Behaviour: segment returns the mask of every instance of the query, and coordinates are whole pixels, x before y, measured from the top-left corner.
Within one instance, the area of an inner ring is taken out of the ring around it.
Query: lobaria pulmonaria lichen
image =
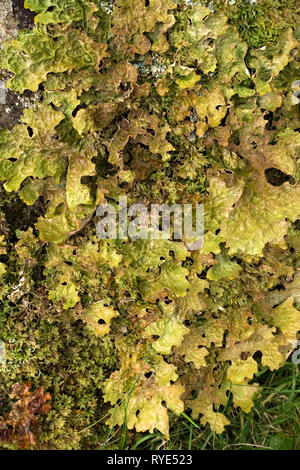
[[[1,374],[6,385],[0,388],[4,419],[9,413],[12,384],[27,382],[51,395],[52,408],[40,416],[36,442],[42,448],[98,448],[102,429],[88,427],[103,416],[109,428],[124,425],[139,432],[158,430],[168,439],[170,419],[185,412],[201,426],[208,424],[218,434],[229,424],[231,406],[248,413],[261,390],[255,378],[260,368],[280,369],[293,349],[300,328],[299,295],[299,216],[300,212],[299,117],[292,84],[299,78],[299,27],[275,14],[271,34],[250,35],[234,12],[248,21],[250,8],[256,8],[251,28],[256,32],[266,0],[256,7],[242,2],[244,10],[231,9],[227,2],[210,2],[171,0],[118,0],[112,1],[52,0],[25,0],[25,7],[36,13],[34,29],[20,32],[17,38],[3,45],[0,66],[11,73],[6,86],[21,94],[28,90],[39,91],[40,100],[24,111],[19,125],[0,131],[0,178],[3,183],[0,226],[3,233],[0,240],[2,311],[0,337],[7,347],[7,363]],[[115,205],[123,194],[132,203],[203,203],[205,212],[204,246],[199,250],[189,251],[181,240],[99,240],[96,235],[95,210],[105,200]],[[280,7],[290,8],[292,18],[298,18],[295,3],[280,1]],[[9,445],[20,443],[14,431]]]

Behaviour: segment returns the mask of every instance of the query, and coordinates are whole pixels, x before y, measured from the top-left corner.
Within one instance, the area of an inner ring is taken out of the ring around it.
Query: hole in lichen
[[[208,267],[206,268],[200,273],[196,273],[197,277],[200,279],[206,279],[207,275],[207,272],[209,268]]]
[[[77,114],[80,109],[86,109],[87,107],[87,106],[84,102],[82,105],[78,105],[72,112],[72,116],[75,117],[76,117]]]
[[[185,266],[192,266],[194,264],[194,260],[191,258],[189,257],[188,256],[183,264]]]
[[[261,351],[257,350],[259,351],[256,351],[253,355],[253,359],[260,364],[261,362],[262,355]]]
[[[281,186],[283,183],[288,182],[291,184],[295,184],[295,181],[293,177],[281,171],[281,170],[274,167],[272,167],[265,170],[265,176],[269,184],[273,186]]]
[[[268,121],[265,126],[266,130],[276,130],[276,128],[277,127],[273,126],[273,112],[270,112],[264,116],[264,118],[267,122]]]
[[[130,85],[130,83],[126,82],[121,82],[119,86],[119,88],[123,91],[127,91]]]
[[[229,106],[226,113],[226,115],[221,119],[220,123],[220,127],[224,127],[226,125],[226,121],[229,114]]]
[[[98,322],[99,326],[100,325],[106,324],[106,323],[103,319],[99,319]]]
[[[33,129],[29,126],[28,125],[27,129],[29,137],[32,137],[33,135]]]
[[[226,329],[224,332],[223,336],[222,345],[223,349],[226,345],[226,339],[229,333],[230,332]]]
[[[82,176],[81,175],[80,182],[82,184],[86,184],[86,185],[90,183],[92,180],[93,179],[89,176],[86,175]]]

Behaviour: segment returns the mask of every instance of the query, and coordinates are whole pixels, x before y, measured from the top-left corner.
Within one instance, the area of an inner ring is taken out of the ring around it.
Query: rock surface
[[[24,108],[31,106],[32,102],[39,98],[39,93],[26,92],[22,95],[16,93],[11,90],[5,88],[5,81],[9,78],[10,74],[6,71],[0,69],[0,128],[12,128],[19,120],[22,114]],[[19,30],[30,29],[34,26],[34,14],[30,10],[23,8],[24,0],[3,0],[0,4],[0,48],[3,43],[17,36]]]

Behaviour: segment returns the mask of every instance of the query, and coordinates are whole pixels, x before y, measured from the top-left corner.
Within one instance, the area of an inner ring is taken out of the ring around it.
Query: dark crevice
[[[23,30],[24,29],[31,29],[34,25],[34,21],[35,13],[28,9],[24,9],[24,0],[12,0],[12,5],[14,17],[15,17],[18,23],[18,27]]]
[[[288,182],[291,184],[295,184],[295,182],[294,178],[290,175],[289,175],[274,167],[272,167],[265,170],[265,176],[269,184],[270,184],[274,186],[280,186],[286,182]]]

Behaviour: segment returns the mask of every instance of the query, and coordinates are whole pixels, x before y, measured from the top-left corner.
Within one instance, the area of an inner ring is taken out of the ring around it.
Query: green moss
[[[260,0],[254,3],[249,0],[236,0],[232,5],[231,2],[225,2],[222,0],[216,0],[212,2],[216,10],[224,10],[229,19],[238,29],[240,34],[247,42],[249,48],[259,48],[263,46],[268,42],[276,42],[278,38],[280,31],[287,27],[295,27],[297,20],[296,15],[299,14],[299,2],[296,0]]]
[[[72,449],[85,448],[96,448],[106,431],[103,420],[97,425],[85,431],[83,430],[105,416],[105,407],[99,393],[99,387],[116,366],[113,340],[109,337],[98,339],[82,323],[67,312],[59,314],[49,301],[42,290],[35,297],[23,297],[21,305],[14,305],[7,301],[2,306],[0,318],[0,339],[6,344],[7,356],[6,368],[0,370],[0,416],[10,408],[10,400],[7,393],[15,382],[29,381],[34,389],[42,385],[51,395],[52,410],[46,415],[42,417],[39,441],[43,448]]]

